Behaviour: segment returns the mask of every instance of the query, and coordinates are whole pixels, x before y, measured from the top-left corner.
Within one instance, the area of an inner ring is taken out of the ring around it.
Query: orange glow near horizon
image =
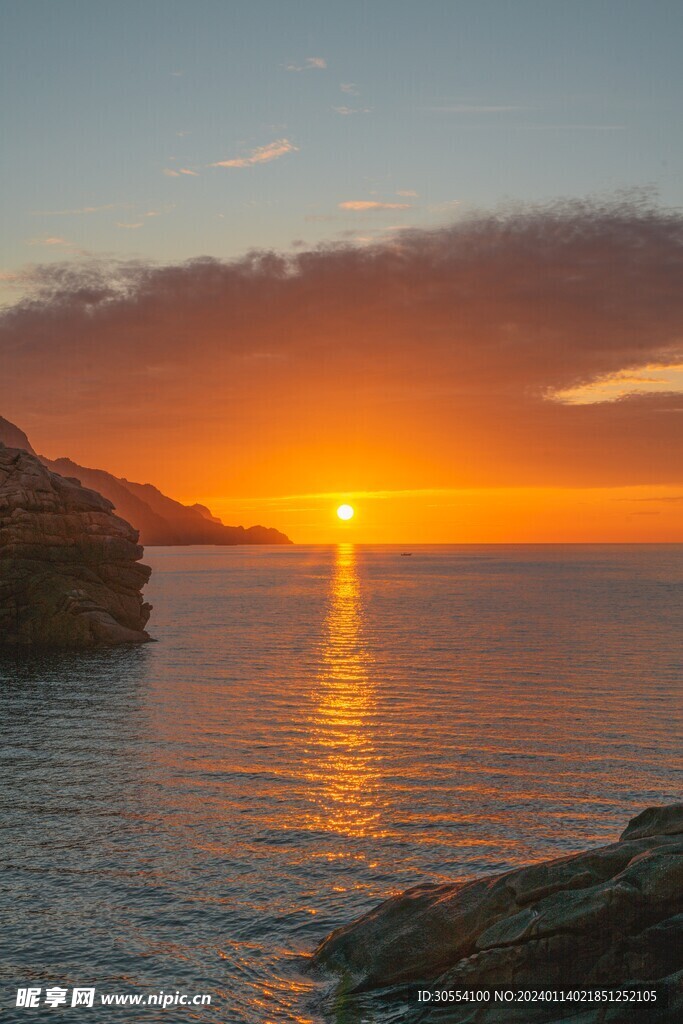
[[[388,544],[451,543],[683,543],[683,496],[670,487],[631,487],[627,488],[509,488],[452,489],[354,492],[353,500],[363,499],[363,516],[344,521],[334,516],[335,526],[331,525],[330,503],[351,495],[322,493],[279,497],[223,500],[210,496],[202,500],[227,523],[256,522],[278,526],[297,544],[335,543],[340,529],[356,543]]]
[[[628,455],[596,455],[597,445],[611,446],[612,433],[600,440],[600,424],[583,423],[584,436],[552,438],[541,428],[534,444],[512,422],[504,438],[491,436],[492,427],[482,424],[478,439],[471,425],[454,436],[445,423],[433,423],[434,410],[426,410],[420,422],[412,421],[413,437],[405,436],[405,426],[390,424],[377,410],[366,417],[362,435],[327,436],[332,430],[321,411],[301,422],[296,437],[271,439],[260,432],[253,437],[224,438],[222,424],[208,443],[188,425],[182,437],[141,435],[133,447],[118,435],[84,434],[56,444],[29,427],[29,437],[37,451],[52,458],[67,455],[82,465],[102,468],[125,479],[150,483],[185,504],[203,503],[227,525],[268,525],[283,531],[296,543],[335,543],[342,529],[357,543],[466,543],[683,542],[683,485],[677,483],[674,468],[668,482],[659,483],[645,463],[658,449],[647,436],[633,439]],[[362,502],[362,514],[342,521],[336,511],[342,504],[357,508]],[[561,415],[592,416],[592,406],[563,406]],[[678,422],[682,417],[651,416],[650,420]],[[313,441],[314,421],[323,426]],[[385,435],[392,428],[391,445]],[[257,446],[263,453],[253,459]]]

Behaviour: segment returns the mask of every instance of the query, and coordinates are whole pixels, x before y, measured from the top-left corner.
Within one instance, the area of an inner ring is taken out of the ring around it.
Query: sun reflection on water
[[[355,837],[381,834],[381,808],[378,801],[379,759],[372,738],[376,715],[376,693],[371,673],[372,659],[364,638],[362,598],[356,562],[356,552],[353,544],[340,544],[337,550],[326,618],[319,676],[314,694],[314,706],[310,720],[311,756],[306,777],[312,785],[314,805],[309,825]]]

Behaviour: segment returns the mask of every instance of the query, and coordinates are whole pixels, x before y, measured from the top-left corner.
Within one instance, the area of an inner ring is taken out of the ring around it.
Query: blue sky
[[[231,258],[253,247],[299,248],[320,242],[373,239],[405,226],[441,224],[475,207],[493,207],[505,200],[540,200],[642,187],[656,190],[663,206],[680,206],[683,199],[681,119],[683,8],[675,2],[457,2],[310,2],[134,0],[107,4],[101,0],[4,0],[1,30],[3,233],[0,269],[7,276],[28,263],[70,259],[84,254],[176,261],[204,254]]]

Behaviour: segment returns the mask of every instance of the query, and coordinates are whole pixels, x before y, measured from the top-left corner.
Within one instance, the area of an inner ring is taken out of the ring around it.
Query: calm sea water
[[[2,833],[5,1005],[13,1005],[17,985],[96,985],[98,992],[210,992],[214,1005],[190,1010],[13,1010],[8,1018],[114,1021],[215,1021],[239,1024],[311,1024],[334,1019],[320,1002],[320,983],[300,973],[302,959],[326,933],[408,885],[491,872],[614,839],[632,815],[649,804],[680,798],[683,547],[417,547],[408,559],[393,547],[340,547],[147,549],[155,645],[106,653],[0,660],[5,808]],[[363,1020],[384,1020],[370,1008]]]

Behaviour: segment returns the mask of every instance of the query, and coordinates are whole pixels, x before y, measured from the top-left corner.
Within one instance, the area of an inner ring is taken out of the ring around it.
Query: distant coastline
[[[104,470],[84,467],[66,458],[51,460],[39,455],[32,446],[27,435],[18,427],[0,416],[0,442],[10,447],[23,449],[38,458],[46,468],[68,479],[78,479],[83,486],[95,491],[113,503],[117,513],[139,532],[139,542],[145,546],[177,546],[207,544],[226,545],[255,544],[292,544],[290,538],[275,528],[258,525],[247,527],[226,525],[207,508],[199,503],[188,506],[164,494],[151,483],[142,484],[116,477]]]

